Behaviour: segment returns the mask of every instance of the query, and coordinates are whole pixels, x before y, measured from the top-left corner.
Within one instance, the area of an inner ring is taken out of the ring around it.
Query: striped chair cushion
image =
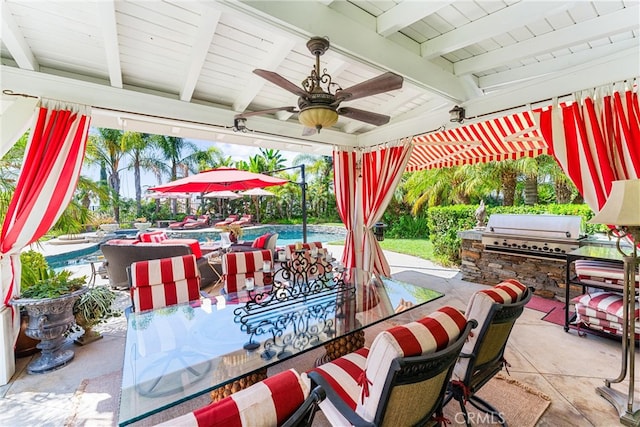
[[[487,295],[494,301],[501,304],[510,304],[519,301],[525,293],[526,286],[514,279],[508,279],[493,287],[492,288],[479,291],[479,292]]]
[[[199,299],[200,275],[197,265],[195,256],[191,255],[135,262],[131,264],[131,295],[135,311],[141,311],[168,306]]]
[[[237,392],[219,401],[192,412],[159,425],[167,427],[200,426],[217,427],[226,427],[245,426],[249,427],[281,425],[302,404],[309,394],[310,383],[306,375],[299,375],[293,368],[272,376],[245,389]]]
[[[574,303],[579,304],[583,307],[586,315],[593,317],[597,317],[615,322],[622,323],[623,313],[623,299],[622,294],[611,292],[594,292],[596,293],[582,295],[573,299]],[[640,316],[640,306],[636,299],[634,317],[637,320]]]
[[[477,331],[481,331],[489,320],[488,316],[494,304],[509,304],[520,301],[526,292],[526,286],[514,279],[508,279],[488,289],[485,289],[475,292],[470,299],[465,313],[468,319],[474,319],[478,322]],[[452,379],[462,380],[467,370],[470,358],[461,358],[455,365]],[[479,333],[471,333],[462,348],[462,353],[471,354],[476,345]]]
[[[576,304],[576,312],[583,311],[578,317],[578,323],[595,330],[618,336],[622,336],[623,329],[623,325],[620,323],[596,317],[592,317],[586,314],[585,315],[584,307],[579,304]],[[640,322],[636,321],[635,324],[635,339],[640,340]]]
[[[302,249],[305,250],[309,250],[312,248],[316,248],[319,250],[323,248],[322,243],[323,242],[308,242],[302,244]],[[296,251],[295,246],[295,244],[291,244],[285,246],[286,255],[287,259],[292,259],[292,254]]]
[[[273,264],[273,256],[271,250],[256,250],[258,251],[240,252],[233,252],[224,255],[222,259],[222,268],[224,283],[224,290],[228,293],[236,293],[244,287],[245,280],[248,276],[254,278],[255,286],[263,286],[270,283],[265,283],[265,275],[262,271],[264,261],[271,261]]]
[[[587,280],[612,284],[616,284],[622,286],[624,285],[624,273],[623,266],[616,263],[594,260],[576,260],[574,263],[576,274],[580,280]],[[636,287],[638,287],[640,283],[640,273],[636,277]]]
[[[154,243],[158,243],[163,241],[164,240],[168,239],[168,238],[167,234],[163,231],[152,231],[154,232],[149,232],[139,233],[138,237],[141,242]]]
[[[370,349],[362,349],[320,366],[314,369],[331,383],[346,403],[366,420],[373,420],[391,363],[396,358],[430,354],[443,349],[456,340],[467,324],[465,316],[458,310],[449,306],[444,306],[433,313],[417,321],[394,327],[380,333],[374,340]],[[339,423],[345,421],[331,405],[326,399],[321,405],[327,417]]]

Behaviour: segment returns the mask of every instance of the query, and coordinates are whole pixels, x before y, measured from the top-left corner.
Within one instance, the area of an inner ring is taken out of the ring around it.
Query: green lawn
[[[432,261],[438,263],[442,263],[433,255],[433,245],[428,239],[397,239],[385,238],[385,241],[379,242],[382,249],[413,256]],[[343,244],[343,242],[329,242],[329,244],[339,245]]]
[[[395,239],[385,238],[385,241],[379,242],[382,249],[404,254],[418,257],[424,259],[435,261],[433,251],[433,245],[428,239]]]

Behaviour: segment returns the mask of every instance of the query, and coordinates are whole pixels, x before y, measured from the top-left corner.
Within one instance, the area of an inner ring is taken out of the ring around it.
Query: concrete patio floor
[[[590,335],[579,337],[574,330],[566,334],[560,326],[541,320],[545,313],[526,308],[512,332],[506,354],[511,376],[549,396],[553,401],[537,424],[541,426],[612,426],[620,424],[616,411],[605,399],[596,394],[595,388],[602,385],[605,378],[613,378],[619,374],[621,349],[619,341]],[[76,346],[69,340],[67,345],[75,350],[75,359],[65,367],[47,374],[33,375],[26,374],[26,366],[32,357],[17,359],[16,372],[9,384],[0,387],[0,426],[117,426],[117,415],[111,406],[103,404],[111,397],[107,390],[86,392],[79,398],[82,381],[121,370],[123,361],[126,321],[123,315],[96,327],[105,338],[85,346]],[[464,309],[471,294],[485,286],[462,281],[457,270],[440,267],[418,258],[391,253],[386,253],[395,278],[443,292],[445,297],[402,315],[401,320],[408,321],[420,317],[442,305],[448,304]],[[120,291],[118,300],[122,306],[128,304],[128,294]],[[160,414],[152,420],[139,421],[136,425],[148,425],[163,418]],[[88,265],[70,268],[88,275]],[[339,256],[341,247],[330,247],[334,254]],[[621,391],[626,391],[626,383],[614,386]],[[636,396],[640,398],[640,387],[636,386]],[[98,278],[97,285],[108,281]],[[636,385],[640,383],[636,372]],[[499,408],[499,402],[492,402]]]

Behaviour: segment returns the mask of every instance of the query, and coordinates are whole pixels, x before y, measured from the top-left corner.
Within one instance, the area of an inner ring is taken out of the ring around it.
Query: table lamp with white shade
[[[605,386],[598,387],[596,391],[618,409],[621,423],[630,426],[640,426],[640,409],[634,408],[635,340],[635,285],[638,262],[638,245],[640,241],[640,179],[613,181],[611,191],[605,204],[600,211],[588,222],[598,224],[608,224],[616,227],[612,232],[617,239],[617,248],[623,256],[624,266],[623,312],[622,361],[621,374],[615,379],[605,379]],[[629,392],[625,394],[611,388],[611,384],[623,382],[628,377],[629,383]],[[624,248],[621,242],[631,240],[631,245],[628,249]]]

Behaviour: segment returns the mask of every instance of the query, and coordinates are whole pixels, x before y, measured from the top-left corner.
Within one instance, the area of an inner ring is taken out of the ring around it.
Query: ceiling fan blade
[[[337,110],[339,115],[378,126],[386,124],[389,122],[390,118],[389,116],[349,107],[344,107]]]
[[[255,69],[253,72],[257,75],[274,84],[286,90],[299,96],[305,98],[309,96],[304,90],[288,80],[276,73],[267,70],[259,69]]]
[[[348,101],[385,92],[402,88],[403,77],[392,72],[387,72],[378,76],[345,89],[340,90],[336,92],[336,101]]]
[[[261,115],[275,113],[281,111],[286,111],[292,113],[297,112],[296,108],[292,106],[284,106],[286,107],[281,107],[269,109],[241,113],[234,116],[235,119],[240,119],[258,115]]]

